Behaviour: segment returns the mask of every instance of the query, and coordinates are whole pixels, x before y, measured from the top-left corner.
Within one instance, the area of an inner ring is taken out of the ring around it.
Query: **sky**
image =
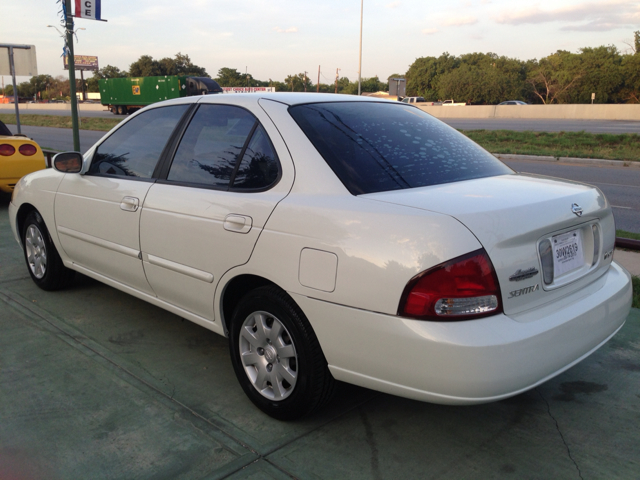
[[[194,64],[205,68],[213,78],[223,66],[247,72],[257,79],[283,81],[286,76],[307,71],[314,84],[321,68],[320,83],[333,83],[338,67],[340,76],[356,81],[358,77],[361,2],[357,0],[302,1],[298,0],[235,0],[102,0],[102,22],[76,18],[75,28],[86,28],[77,32],[76,55],[98,55],[100,67],[112,65],[125,70],[143,54],[158,59],[173,56],[177,53],[188,54]],[[382,80],[393,74],[404,74],[416,58],[447,53],[454,55],[476,52],[489,52],[524,60],[544,57],[560,49],[577,52],[580,48],[614,44],[621,52],[630,52],[634,31],[640,30],[640,0],[543,0],[539,1],[507,0],[364,0],[362,48],[362,78],[377,76]],[[38,74],[63,75],[62,58],[63,39],[50,25],[60,26],[60,4],[53,0],[2,0],[2,21],[0,43],[36,45]],[[20,76],[18,82],[29,79]],[[5,84],[11,80],[5,75]]]

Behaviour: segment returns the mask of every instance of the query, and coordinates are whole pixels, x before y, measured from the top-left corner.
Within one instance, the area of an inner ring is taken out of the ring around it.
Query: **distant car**
[[[9,193],[13,191],[15,185],[21,177],[29,173],[46,168],[46,162],[42,151],[37,143],[23,135],[14,134],[8,129],[4,123],[0,121],[0,190]]]
[[[253,403],[274,418],[291,419],[307,414],[328,401],[337,380],[417,400],[448,404],[474,404],[500,400],[524,392],[565,371],[598,349],[622,327],[631,308],[632,292],[630,275],[614,261],[615,227],[611,206],[598,187],[515,172],[462,134],[413,105],[350,95],[276,93],[192,96],[156,103],[129,116],[83,155],[74,151],[56,155],[53,169],[30,174],[18,183],[8,209],[12,230],[23,250],[29,274],[37,286],[51,291],[69,284],[75,270],[228,337],[232,364],[241,387]]]
[[[411,104],[427,102],[426,101],[423,97],[405,97],[400,101],[403,103],[407,103]]]
[[[518,100],[509,100],[511,101],[506,101],[499,104],[500,106],[503,105],[529,105],[528,103]]]

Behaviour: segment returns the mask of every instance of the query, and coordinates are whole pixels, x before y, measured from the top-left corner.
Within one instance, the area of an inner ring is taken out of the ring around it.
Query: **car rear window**
[[[354,195],[427,186],[512,173],[513,171],[485,150],[454,129],[439,121],[417,108],[403,104],[368,102],[332,102],[291,106],[289,112],[321,155],[350,192]]]

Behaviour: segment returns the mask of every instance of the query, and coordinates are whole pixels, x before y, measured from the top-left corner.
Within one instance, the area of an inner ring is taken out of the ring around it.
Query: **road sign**
[[[24,48],[28,46],[15,46],[13,49],[15,72],[15,76],[33,76],[38,75],[36,55],[36,49],[34,45],[29,45],[30,48]],[[0,45],[0,75],[12,75],[9,59],[9,45]]]
[[[98,57],[96,56],[78,55],[74,55],[74,64],[75,70],[86,71],[95,71],[99,70]],[[64,69],[67,70],[68,68],[68,57],[64,55],[63,60]]]

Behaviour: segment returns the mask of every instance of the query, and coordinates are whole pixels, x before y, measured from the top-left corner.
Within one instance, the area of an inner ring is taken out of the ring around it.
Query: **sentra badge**
[[[523,289],[516,290],[509,292],[510,296],[507,298],[513,298],[529,294],[530,293],[537,291],[539,289],[539,285],[537,283],[536,285],[523,288]]]

